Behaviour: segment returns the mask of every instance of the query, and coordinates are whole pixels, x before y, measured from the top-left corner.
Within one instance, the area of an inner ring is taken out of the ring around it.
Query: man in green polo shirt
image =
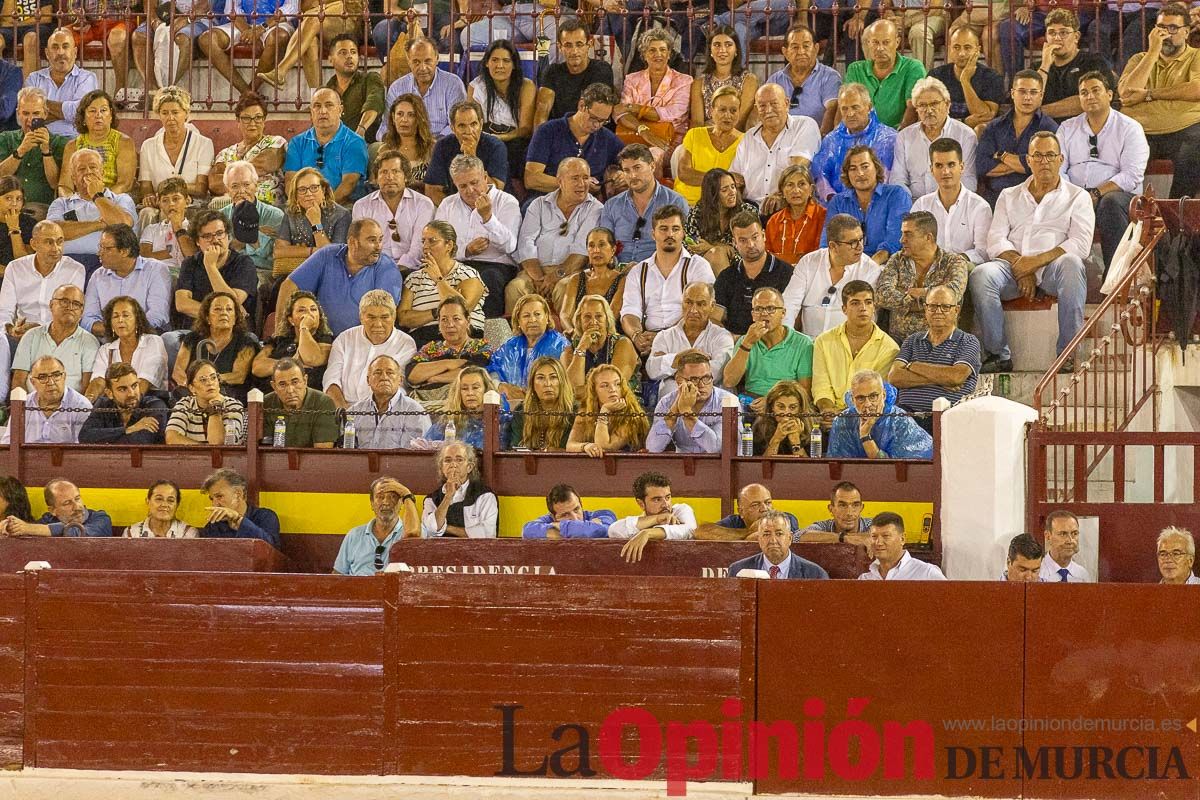
[[[43,123],[34,131],[32,124],[34,120],[47,121],[47,100],[44,90],[34,87],[25,87],[18,92],[16,116],[20,129],[0,133],[0,176],[15,175],[22,183],[26,204],[43,204],[47,207],[57,196],[56,191],[65,148],[69,141],[68,137],[52,134]]]
[[[335,90],[342,99],[342,123],[369,142],[374,142],[381,121],[385,113],[385,95],[386,89],[380,76],[375,70],[359,70],[360,58],[356,36],[348,33],[342,33],[332,39],[328,59],[334,73],[324,87]]]
[[[285,446],[291,448],[332,448],[339,432],[334,402],[329,396],[320,391],[308,387],[305,371],[298,362],[290,358],[281,358],[274,364],[271,382],[273,391],[265,397],[263,403],[264,435],[274,440],[274,429],[277,419],[282,418],[286,424]]]
[[[881,19],[871,24],[864,32],[863,38],[865,59],[854,62],[847,68],[844,83],[859,83],[868,87],[879,120],[890,127],[899,129],[916,120],[910,100],[911,91],[916,82],[927,75],[925,69],[920,61],[898,54],[899,34],[896,26],[891,20]]]
[[[744,381],[744,392],[755,397],[752,409],[762,412],[767,393],[781,380],[798,380],[811,403],[813,343],[808,336],[784,324],[785,310],[782,294],[774,288],[762,288],[754,293],[751,303],[752,322],[745,335],[738,340],[730,360],[723,370],[723,386],[732,391]]]

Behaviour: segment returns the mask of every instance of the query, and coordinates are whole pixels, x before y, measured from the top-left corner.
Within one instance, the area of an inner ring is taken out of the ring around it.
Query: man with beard
[[[79,433],[79,443],[130,444],[145,445],[162,443],[166,417],[169,412],[164,402],[157,397],[143,394],[140,380],[136,371],[129,363],[117,362],[110,366],[105,376],[105,396],[99,398]]]
[[[753,321],[750,302],[757,289],[774,288],[782,293],[788,285],[794,271],[792,265],[767,252],[766,238],[760,217],[749,210],[734,214],[729,223],[734,245],[740,257],[740,262],[722,271],[715,281],[714,290],[718,307],[717,318],[732,334],[743,335]]]
[[[409,270],[415,269],[421,265],[421,233],[425,225],[434,218],[435,205],[428,197],[409,188],[407,184],[411,179],[411,165],[399,150],[385,148],[377,156],[372,167],[372,179],[380,188],[355,202],[352,215],[354,220],[370,218],[376,221],[385,233],[382,251],[400,267]]]
[[[689,210],[688,202],[678,193],[656,181],[654,169],[655,159],[649,148],[642,144],[631,144],[622,149],[618,156],[619,167],[627,182],[627,189],[610,198],[604,205],[599,225],[613,231],[618,244],[622,263],[636,263],[648,258],[654,253],[656,241],[645,229],[656,224],[653,220],[660,209],[667,206],[677,206],[685,218]]]
[[[760,519],[757,539],[762,553],[733,563],[729,569],[729,577],[736,577],[742,570],[751,569],[761,570],[768,573],[770,579],[828,579],[827,571],[815,563],[791,553],[792,533],[789,521],[784,513],[772,510],[764,513]]]
[[[350,530],[345,537],[335,561],[333,572],[342,575],[369,576],[382,572],[389,562],[391,548],[400,538],[420,538],[420,520],[415,497],[411,491],[392,477],[382,476],[370,484],[369,494],[373,517],[371,521]]]
[[[1064,510],[1056,510],[1047,515],[1044,525],[1045,552],[1047,557],[1043,559],[1040,571],[1040,577],[1043,582],[1094,582],[1088,570],[1073,559],[1079,553],[1079,539],[1080,533],[1078,519],[1074,513]]]

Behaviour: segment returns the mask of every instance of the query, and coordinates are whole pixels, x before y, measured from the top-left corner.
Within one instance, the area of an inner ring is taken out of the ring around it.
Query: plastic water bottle
[[[448,419],[444,428],[444,441],[448,442],[456,440],[457,436],[457,429],[453,420]]]
[[[819,424],[814,424],[810,432],[809,451],[810,458],[818,459],[822,457],[823,451],[823,445],[822,432]]]
[[[753,457],[753,434],[751,426],[749,422],[745,421],[742,425],[740,440],[740,455],[743,457]]]
[[[237,420],[227,416],[223,420],[224,432],[225,430],[224,443],[225,446],[237,446],[239,437]]]
[[[273,446],[281,448],[286,447],[286,437],[287,425],[284,418],[281,416],[276,418],[273,430],[273,438],[272,442]]]
[[[343,432],[343,449],[356,449],[356,429],[354,423],[353,418],[348,417],[345,424]]]

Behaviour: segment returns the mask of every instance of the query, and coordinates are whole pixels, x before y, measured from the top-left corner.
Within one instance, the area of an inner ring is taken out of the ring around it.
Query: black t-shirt
[[[256,297],[258,290],[258,277],[256,265],[248,255],[231,251],[229,259],[220,270],[220,274],[231,288],[240,289],[248,293],[243,306],[249,318],[254,319]],[[200,303],[213,290],[211,282],[204,267],[202,251],[183,260],[175,290],[189,290],[193,299]]]
[[[747,279],[743,266],[729,267],[721,272],[714,284],[715,301],[727,311],[723,327],[736,336],[745,334],[752,320],[751,303],[754,293],[761,288],[774,288],[782,294],[793,274],[793,266],[768,253],[766,265],[754,280]]]
[[[981,100],[996,103],[1002,106],[1010,101],[1004,90],[1004,83],[1001,75],[983,63],[979,63],[971,81],[971,85]],[[965,120],[971,113],[967,105],[964,92],[960,80],[956,77],[954,64],[945,64],[930,70],[929,75],[942,81],[948,89],[951,99],[949,116],[960,121]]]
[[[611,86],[615,83],[611,64],[592,58],[582,73],[572,76],[565,63],[561,62],[550,65],[541,72],[540,86],[552,90],[554,94],[554,100],[548,119],[555,119],[577,111],[579,98],[583,90],[592,83],[602,83]]]
[[[1078,95],[1078,82],[1080,77],[1090,71],[1099,71],[1108,75],[1112,85],[1116,86],[1116,79],[1107,61],[1101,56],[1080,50],[1074,60],[1063,66],[1051,65],[1048,72],[1044,94],[1043,105],[1048,105]],[[1054,117],[1057,122],[1062,122],[1075,114]]]
[[[30,211],[23,209],[19,213],[18,223],[22,242],[28,251],[32,235],[33,228],[37,221]],[[9,264],[14,258],[11,236],[6,224],[0,221],[0,263]]]

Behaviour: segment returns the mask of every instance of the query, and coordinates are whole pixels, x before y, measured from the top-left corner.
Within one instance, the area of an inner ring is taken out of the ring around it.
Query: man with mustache
[[[420,538],[420,520],[414,493],[392,477],[382,476],[372,482],[369,492],[371,506],[374,516],[372,520],[349,531],[343,541],[333,568],[334,574],[361,576],[370,576],[383,571],[389,562],[390,548],[401,538]]]

